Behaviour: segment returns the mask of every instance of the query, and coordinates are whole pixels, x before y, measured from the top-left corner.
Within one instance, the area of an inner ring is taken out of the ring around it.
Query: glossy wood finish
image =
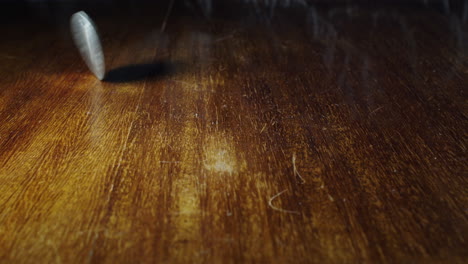
[[[1,25],[0,59],[0,263],[415,263],[462,263],[467,261],[468,211],[466,149],[467,144],[466,89],[468,83],[467,26],[462,14],[448,14],[414,7],[368,8],[356,7],[271,9],[251,6],[202,13],[176,6],[170,15],[164,32],[160,31],[165,12],[150,16],[151,9],[93,13],[102,34],[108,69],[113,69],[107,82],[100,82],[88,71],[71,42],[65,18],[75,9],[55,10],[57,17]]]

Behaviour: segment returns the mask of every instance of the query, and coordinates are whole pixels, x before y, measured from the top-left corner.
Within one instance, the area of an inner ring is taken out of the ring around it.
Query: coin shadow
[[[150,79],[167,77],[183,70],[183,66],[181,62],[158,61],[154,61],[152,62],[143,63],[137,64],[133,64],[120,67],[110,70],[106,75],[103,81],[111,83],[122,83],[133,82],[145,79],[147,80]]]

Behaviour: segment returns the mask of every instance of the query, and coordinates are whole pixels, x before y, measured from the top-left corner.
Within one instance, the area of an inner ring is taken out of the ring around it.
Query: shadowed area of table
[[[467,139],[468,27],[466,14],[415,5],[352,6],[348,5],[298,5],[270,8],[260,5],[244,4],[207,7],[176,3],[169,14],[166,6],[136,6],[76,5],[30,6],[24,18],[13,16],[1,24],[0,59],[0,263],[462,263],[467,261],[468,210],[466,150]],[[108,74],[104,82],[97,80],[82,61],[69,35],[68,18],[73,12],[83,9],[95,20],[101,34]]]

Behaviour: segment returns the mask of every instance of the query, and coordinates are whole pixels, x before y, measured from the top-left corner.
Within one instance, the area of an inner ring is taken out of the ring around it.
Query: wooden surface
[[[82,62],[69,36],[67,18],[78,6],[62,9],[30,9],[25,21],[13,15],[9,23],[1,23],[0,62],[0,263],[465,263],[468,259],[467,130],[468,38],[465,14],[412,7],[299,7],[270,9],[254,5],[214,9],[175,5],[162,32],[165,9],[135,8],[107,10],[105,5],[88,11],[100,28],[110,78],[104,83],[94,78]]]

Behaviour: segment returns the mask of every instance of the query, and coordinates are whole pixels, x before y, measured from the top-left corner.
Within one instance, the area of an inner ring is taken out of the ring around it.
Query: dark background
[[[206,17],[215,16],[221,10],[229,9],[233,5],[245,7],[247,12],[249,8],[263,8],[267,9],[278,8],[303,8],[308,6],[329,7],[356,5],[368,7],[389,7],[402,6],[414,8],[430,8],[445,13],[464,15],[468,14],[468,1],[464,0],[160,0],[153,1],[147,0],[45,0],[0,0],[0,13],[3,19],[8,18],[41,17],[67,15],[79,9],[92,8],[96,10],[120,10],[128,12],[133,12],[136,10],[144,9],[148,6],[152,6],[160,8],[154,12],[165,10],[173,2],[175,7],[184,8],[200,12]]]

